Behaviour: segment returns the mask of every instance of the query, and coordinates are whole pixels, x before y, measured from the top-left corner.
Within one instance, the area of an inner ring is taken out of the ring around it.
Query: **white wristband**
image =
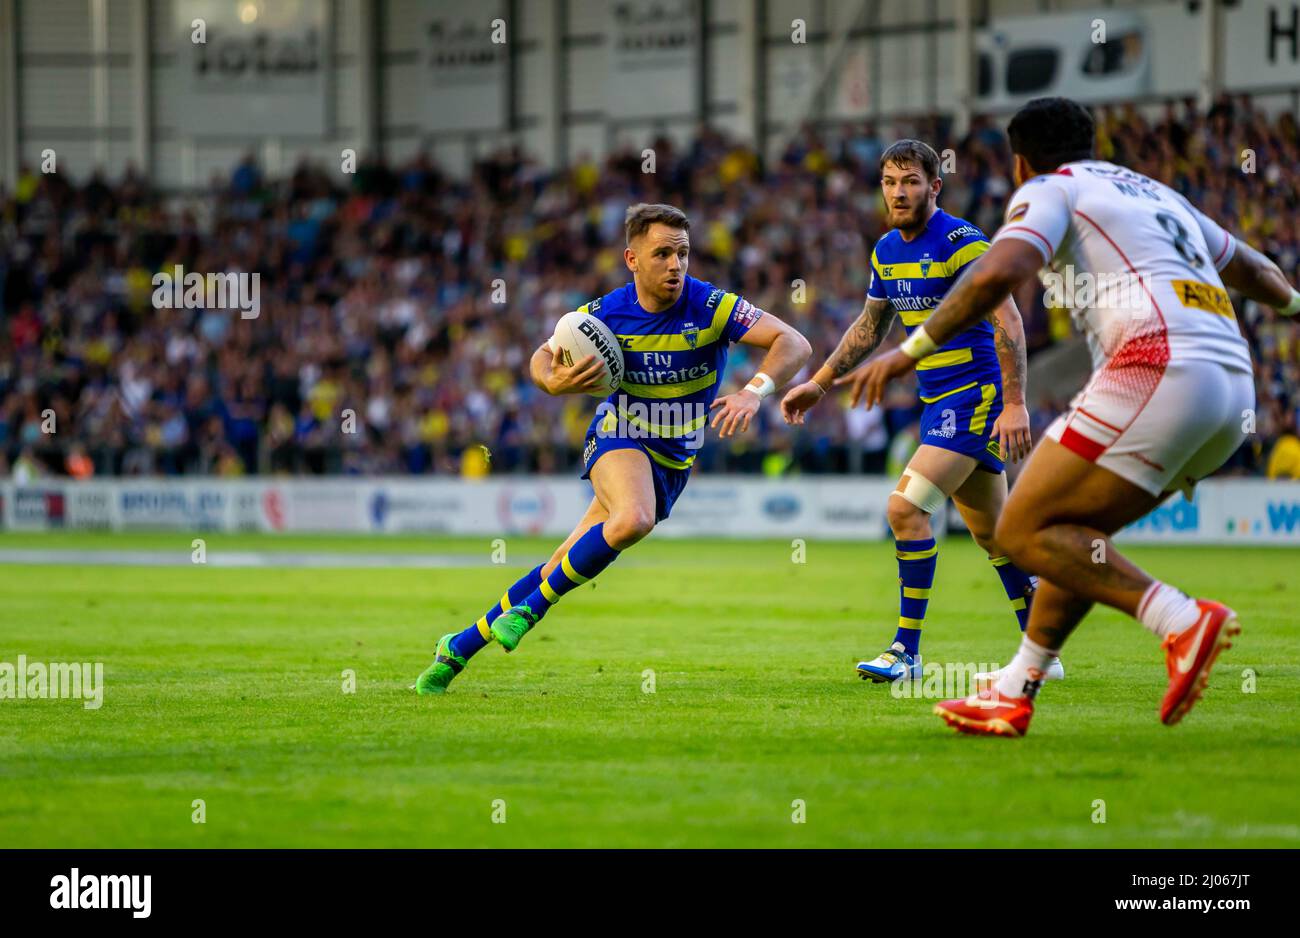
[[[1291,300],[1289,304],[1285,307],[1277,309],[1279,313],[1284,316],[1293,316],[1300,312],[1300,291],[1293,288]]]
[[[756,394],[761,399],[765,398],[774,392],[776,388],[774,381],[766,373],[758,372],[750,381],[746,386],[746,390],[749,390]]]
[[[938,347],[923,326],[916,329],[902,344],[899,348],[903,353],[916,360],[920,360],[936,351]]]

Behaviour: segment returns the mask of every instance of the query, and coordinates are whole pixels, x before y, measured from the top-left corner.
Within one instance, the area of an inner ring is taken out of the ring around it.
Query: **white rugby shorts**
[[[1190,498],[1194,484],[1225,463],[1245,440],[1255,405],[1253,374],[1209,361],[1159,361],[1164,356],[1138,353],[1114,359],[1097,373],[1071,403],[1071,409],[1051,424],[1046,435],[1081,456],[1154,495],[1181,489]]]

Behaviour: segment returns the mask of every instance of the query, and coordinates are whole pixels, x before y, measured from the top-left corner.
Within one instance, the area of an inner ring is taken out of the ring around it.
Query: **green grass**
[[[442,698],[418,698],[407,687],[428,662],[435,637],[480,615],[522,568],[513,562],[548,553],[546,541],[511,539],[511,566],[442,570],[300,570],[6,566],[0,582],[0,661],[103,661],[106,686],[103,709],[89,712],[74,700],[0,700],[0,843],[11,847],[458,846],[1300,846],[1295,794],[1300,787],[1300,657],[1294,551],[1241,548],[1132,548],[1130,554],[1153,573],[1237,607],[1244,636],[1220,661],[1206,698],[1178,728],[1164,728],[1155,715],[1166,680],[1156,639],[1109,609],[1093,613],[1064,653],[1068,681],[1045,689],[1029,737],[1016,741],[958,737],[931,715],[928,701],[900,699],[851,675],[853,662],[884,647],[896,616],[896,572],[889,544],[808,544],[806,564],[793,564],[789,543],[650,541],[633,549],[595,583],[572,594],[510,657],[488,647]],[[943,544],[925,649],[929,661],[1006,661],[1020,638],[994,572],[965,538]],[[207,549],[295,549],[490,553],[489,539],[210,536]],[[0,548],[190,548],[188,535],[0,535]],[[206,824],[191,823],[194,799],[206,801]],[[356,672],[356,693],[342,694],[343,669]],[[1257,692],[1244,694],[1242,671],[1257,671]],[[506,824],[491,823],[495,799],[505,800]],[[806,804],[806,824],[791,823],[794,799]],[[642,693],[645,669],[654,670],[656,693]],[[1091,822],[1097,799],[1105,801],[1106,824]]]

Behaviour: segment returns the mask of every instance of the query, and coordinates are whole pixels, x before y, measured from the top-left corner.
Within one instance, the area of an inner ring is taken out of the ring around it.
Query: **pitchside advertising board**
[[[672,515],[656,532],[657,537],[697,537],[718,536],[758,538],[882,539],[886,533],[885,504],[894,483],[886,479],[874,478],[773,481],[748,478],[702,476],[692,480],[677,502]]]
[[[7,530],[131,530],[396,533],[565,536],[593,498],[590,484],[573,478],[520,476],[478,481],[409,478],[274,480],[134,480],[52,481],[22,486],[0,484],[0,515]],[[894,482],[874,477],[832,477],[773,480],[728,476],[699,476],[690,483],[656,536],[672,538],[722,537],[887,540],[884,509]],[[1118,534],[1121,542],[1193,544],[1267,544],[1300,546],[1300,482],[1225,479],[1202,482],[1191,501],[1178,495]],[[937,521],[936,532],[961,531],[960,519],[950,510],[950,518]]]
[[[1124,530],[1121,540],[1144,542],[1233,544],[1240,543],[1300,545],[1300,483],[1226,479],[1201,484],[1190,501],[1179,494]]]

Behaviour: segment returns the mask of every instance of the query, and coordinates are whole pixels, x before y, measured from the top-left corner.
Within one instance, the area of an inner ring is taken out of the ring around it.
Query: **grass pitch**
[[[1128,553],[1156,575],[1236,607],[1244,635],[1219,661],[1206,697],[1177,728],[1162,727],[1155,712],[1166,681],[1158,642],[1138,625],[1109,610],[1094,611],[1064,653],[1068,681],[1044,689],[1028,738],[1016,741],[958,737],[930,713],[931,700],[901,699],[852,675],[853,663],[882,649],[893,634],[898,589],[891,545],[810,543],[805,564],[792,563],[789,542],[647,541],[629,552],[595,582],[568,596],[512,656],[490,645],[442,698],[419,698],[408,688],[431,658],[435,638],[480,616],[512,579],[550,552],[550,541],[510,539],[508,566],[490,566],[490,539],[206,536],[209,557],[230,550],[457,553],[482,557],[484,566],[452,569],[226,569],[215,567],[5,566],[0,581],[0,661],[103,661],[105,702],[94,712],[75,700],[0,700],[0,844],[13,847],[455,846],[821,846],[1300,846],[1300,694],[1295,551],[1243,548],[1131,548]],[[966,537],[943,541],[923,649],[928,661],[1006,662],[1020,637],[994,571]],[[160,549],[190,554],[189,535],[0,535],[0,549]],[[343,693],[344,670],[355,671],[355,693]],[[204,801],[205,823],[193,823],[196,799]]]

